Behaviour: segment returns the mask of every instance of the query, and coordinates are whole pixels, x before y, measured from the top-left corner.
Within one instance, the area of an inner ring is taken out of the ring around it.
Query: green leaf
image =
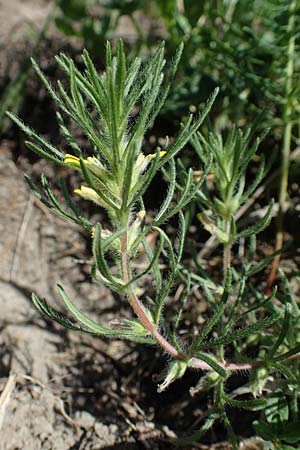
[[[213,410],[205,420],[204,423],[198,431],[191,435],[191,436],[174,440],[173,442],[176,447],[179,446],[179,447],[183,446],[190,445],[196,442],[199,442],[200,440],[213,425],[218,416],[216,412],[214,411]]]
[[[91,331],[95,334],[102,335],[117,335],[117,332],[110,328],[102,326],[97,323],[88,317],[77,308],[67,295],[61,285],[57,285],[58,291],[66,307],[71,313],[76,320],[81,323]]]
[[[54,208],[53,207],[53,206],[37,189],[30,178],[30,177],[25,174],[24,177],[24,179],[33,195],[46,206],[50,209]]]
[[[40,147],[38,146],[32,143],[33,142],[26,141],[26,145],[31,145],[33,150],[38,154],[43,157],[59,164],[64,165],[63,161],[64,157],[64,153],[63,153],[57,149],[43,138],[41,137],[33,130],[23,122],[23,121],[13,114],[7,111],[7,116],[21,128],[23,132],[27,134],[30,137],[34,139],[42,146]],[[45,150],[42,149],[41,147],[45,148]]]
[[[263,398],[246,400],[237,400],[225,395],[223,397],[224,401],[230,405],[231,406],[244,409],[251,411],[257,411],[262,409],[266,406],[267,400]]]
[[[157,325],[159,324],[164,303],[166,300],[171,288],[175,278],[177,267],[175,255],[172,244],[169,238],[164,231],[157,227],[152,228],[157,231],[164,240],[168,248],[168,252],[167,254],[169,259],[170,269],[170,273],[167,280],[163,284],[161,290],[157,292],[155,303],[155,322]]]
[[[198,337],[194,341],[190,349],[190,355],[194,356],[192,355],[198,350],[196,349],[202,348],[201,344],[205,338],[210,332],[214,326],[218,323],[221,318],[226,306],[230,291],[231,288],[232,270],[229,268],[227,272],[224,290],[221,300],[216,309],[213,316],[203,328],[200,332]]]
[[[280,450],[296,450],[296,448],[289,445],[281,444],[281,446]],[[298,436],[298,438],[297,441],[299,438]]]
[[[296,354],[300,353],[300,344],[297,344],[290,350],[274,358],[274,361],[278,362],[289,358]]]
[[[254,180],[248,189],[242,195],[240,200],[241,204],[249,198],[251,198],[250,197],[261,182],[264,178],[266,174],[265,165],[265,163],[264,158],[261,163],[257,174],[256,175]]]
[[[53,320],[61,325],[74,331],[83,331],[88,333],[92,332],[91,331],[78,325],[77,325],[68,318],[57,311],[48,305],[45,299],[41,299],[34,293],[33,293],[31,298],[36,308],[44,315],[52,320]]]
[[[123,227],[110,234],[107,238],[103,239],[102,245],[103,253],[104,253],[108,250],[109,250],[114,241],[119,238],[127,231],[127,227]]]
[[[187,277],[186,281],[185,279],[186,285],[185,290],[180,300],[180,307],[177,314],[174,326],[174,333],[176,332],[179,327],[181,320],[184,307],[189,297],[190,290],[191,286],[191,276],[188,272]]]
[[[267,404],[265,409],[265,413],[266,419],[269,424],[275,424],[280,423],[287,422],[289,417],[289,410],[287,401],[281,390],[276,390],[270,394],[267,400]]]
[[[288,333],[290,326],[290,322],[292,310],[291,304],[290,303],[286,303],[285,308],[285,314],[282,326],[278,337],[271,348],[268,353],[268,359],[272,360],[277,351],[281,345],[284,341]]]
[[[118,286],[118,288],[123,289],[124,285],[118,283],[117,279],[112,275],[109,269],[105,260],[103,248],[103,240],[101,236],[101,227],[100,223],[97,223],[94,228],[93,251],[93,255],[95,263],[97,268],[104,277],[113,285]]]
[[[84,49],[82,57],[84,62],[87,69],[87,76],[91,83],[87,83],[85,79],[81,75],[76,72],[78,78],[80,82],[82,82],[85,87],[86,92],[88,97],[92,100],[101,114],[106,118],[105,101],[105,93],[104,88],[101,82],[101,79],[86,49],[85,51]]]
[[[138,156],[139,149],[140,148],[136,147],[131,149],[131,151],[124,154],[123,158],[125,158],[126,164],[125,163],[124,173],[125,175],[123,180],[122,189],[122,203],[121,207],[124,212],[129,209],[128,202],[130,205],[131,199],[131,194],[135,195],[135,188],[132,189],[132,177],[135,166]]]
[[[59,125],[60,130],[63,136],[74,153],[80,156],[84,156],[79,146],[76,142],[70,131],[68,129],[63,119],[62,115],[58,112],[56,112],[56,118]]]
[[[181,43],[176,50],[176,52],[171,64],[171,66],[167,73],[163,87],[162,92],[152,112],[148,122],[148,127],[151,127],[156,117],[160,111],[164,104],[169,93],[171,85],[174,79],[177,69],[179,63],[183,52],[184,45],[185,44]]]
[[[157,262],[158,258],[159,258],[163,248],[164,242],[164,238],[161,234],[159,244],[157,245],[150,262],[146,269],[137,275],[132,278],[129,283],[123,287],[127,287],[135,283],[141,278],[150,272]]]
[[[251,235],[255,235],[259,233],[265,229],[269,224],[272,218],[274,202],[274,200],[272,200],[264,217],[255,224],[243,231],[239,232],[236,238],[237,239],[241,238],[250,237]]]
[[[185,218],[185,217],[182,211],[181,210],[178,214],[179,221],[178,230],[178,243],[179,241],[178,248],[176,258],[176,263],[177,269],[178,269],[182,256],[184,248],[185,240],[187,229]]]
[[[155,223],[159,225],[161,217],[163,217],[171,202],[173,198],[174,193],[176,184],[176,168],[175,163],[173,157],[169,162],[170,169],[169,176],[169,180],[168,178],[169,183],[167,195],[158,212],[155,216]]]
[[[247,280],[246,269],[244,265],[242,267],[242,272],[240,276],[239,277],[239,289],[236,300],[232,307],[230,312],[229,313],[227,322],[225,327],[226,331],[229,331],[234,323],[237,313],[238,309],[242,302],[244,295],[246,287],[246,282]]]
[[[65,180],[61,179],[60,181],[60,185],[63,195],[68,206],[72,212],[73,212],[77,219],[77,223],[79,224],[90,232],[92,231],[93,225],[89,220],[84,217],[84,213],[78,208],[72,200],[69,193],[66,185]]]
[[[266,318],[244,327],[245,328],[238,329],[221,337],[215,338],[209,341],[202,342],[202,348],[212,348],[221,345],[227,345],[233,342],[237,342],[239,340],[247,338],[249,336],[253,335],[277,322],[280,316],[281,315],[275,313],[270,316]]]
[[[273,430],[272,425],[262,421],[254,421],[252,425],[256,433],[265,440],[268,441],[272,441],[274,437],[276,437]]]
[[[73,216],[66,211],[56,198],[54,194],[49,185],[47,178],[43,175],[42,174],[41,179],[42,185],[51,203],[50,207],[53,212],[59,216],[71,221],[77,224],[82,225],[82,221],[75,216]],[[87,225],[87,223],[84,224]]]
[[[35,153],[42,158],[60,165],[62,166],[66,166],[65,165],[62,160],[59,159],[54,156],[53,156],[45,151],[40,147],[33,143],[33,142],[25,140],[25,145],[31,150]]]
[[[167,148],[167,152],[161,160],[159,167],[163,166],[164,164],[178,153],[191,138],[194,134],[199,128],[212,107],[213,104],[219,92],[219,88],[216,88],[211,95],[204,108],[199,115],[198,119],[192,124],[192,116],[190,116],[187,122],[182,129],[176,139],[174,143]]]
[[[156,157],[152,161],[150,167],[146,172],[137,182],[132,188],[131,190],[133,194],[132,199],[128,207],[132,207],[143,195],[149,186],[155,175],[158,169],[159,165],[159,160],[161,159],[159,156],[159,152],[157,152]]]
[[[262,259],[257,263],[253,264],[247,271],[247,275],[248,277],[252,276],[261,271],[266,267],[273,261],[276,256],[282,253],[283,249],[278,249],[280,250],[277,250],[270,255]]]
[[[45,176],[42,175],[42,184],[45,191],[47,195],[49,200],[48,200],[41,194],[37,190],[35,186],[27,175],[24,176],[25,181],[28,185],[31,191],[35,197],[51,210],[56,215],[65,219],[69,220],[74,223],[85,227],[86,229],[90,230],[91,224],[87,219],[79,217],[73,216],[64,210],[55,197],[49,186],[48,182]]]
[[[279,268],[279,274],[281,279],[283,283],[284,289],[285,302],[289,302],[292,308],[292,315],[299,318],[300,314],[300,309],[298,303],[297,303],[293,294],[291,290],[290,284],[286,276],[281,268]]]
[[[152,112],[159,95],[161,94],[161,88],[163,80],[163,76],[162,71],[165,64],[164,55],[164,44],[161,44],[156,52],[150,60],[147,66],[147,71],[148,79],[146,79],[144,88],[149,95],[144,95],[143,107],[141,110],[137,118],[131,133],[130,139],[128,140],[125,152],[131,148],[133,142],[141,141],[145,132],[150,125],[151,112]]]
[[[205,362],[216,372],[223,378],[227,378],[228,375],[226,370],[218,364],[213,355],[210,355],[206,353],[202,352],[197,352],[197,353],[195,356]]]

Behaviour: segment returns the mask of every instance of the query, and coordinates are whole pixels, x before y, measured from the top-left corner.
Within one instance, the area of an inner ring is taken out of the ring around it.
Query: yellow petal
[[[157,153],[153,154],[149,154],[145,156],[143,153],[140,153],[138,157],[135,166],[137,175],[143,173],[146,169],[150,161],[156,157]],[[166,151],[160,151],[159,153],[159,157],[163,157],[166,153]]]
[[[103,206],[103,202],[96,192],[91,188],[90,188],[83,185],[79,188],[81,189],[75,189],[74,192],[75,193],[84,199],[92,201],[99,205]]]
[[[149,159],[150,159],[150,160],[155,158],[157,154],[158,153],[153,153],[155,154],[149,154],[145,157]],[[160,158],[164,156],[167,152],[165,151],[161,151],[160,150],[159,155]]]
[[[80,167],[80,162],[79,158],[75,156],[70,154],[66,154],[64,159],[64,163],[72,165],[78,167]]]

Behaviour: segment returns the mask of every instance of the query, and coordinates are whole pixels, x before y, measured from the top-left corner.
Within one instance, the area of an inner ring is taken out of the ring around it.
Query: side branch
[[[200,370],[206,371],[210,371],[214,370],[211,366],[199,358],[193,357],[190,360],[187,355],[179,351],[163,336],[155,325],[151,321],[147,315],[143,306],[131,287],[129,288],[130,292],[127,294],[129,303],[137,316],[143,325],[163,350],[175,359],[181,361],[186,361],[189,367]],[[261,361],[245,363],[232,363],[224,361],[220,362],[218,361],[218,365],[231,372],[235,372],[255,369],[262,366],[267,362]],[[127,285],[130,280],[128,263],[127,242],[127,233],[124,233],[121,237],[121,268],[123,280]],[[287,359],[300,359],[300,353],[288,357]]]

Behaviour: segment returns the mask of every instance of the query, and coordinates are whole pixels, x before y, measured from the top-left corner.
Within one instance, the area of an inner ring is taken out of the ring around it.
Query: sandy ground
[[[3,140],[0,145],[0,370],[0,450],[14,450],[129,449],[149,448],[145,441],[165,436],[165,432],[157,431],[147,412],[133,405],[132,395],[127,393],[128,379],[132,377],[132,364],[127,364],[126,359],[132,352],[125,343],[96,341],[88,337],[68,332],[41,317],[31,302],[31,290],[50,300],[51,304],[61,310],[55,290],[56,283],[60,282],[81,308],[85,310],[95,319],[107,323],[114,318],[115,301],[108,290],[90,283],[90,263],[87,259],[86,239],[78,229],[55,217],[30,194],[23,180],[23,171],[15,164],[12,146]],[[0,69],[0,73],[13,70],[13,65],[25,42],[30,42],[32,32],[42,28],[53,6],[53,2],[44,0],[0,0]],[[36,170],[47,172],[47,164],[42,163]],[[152,443],[151,448],[156,449],[158,444]]]
[[[53,7],[53,2],[44,0],[0,0],[0,45],[9,46],[17,42],[27,33],[28,33],[31,27],[40,28]]]
[[[87,248],[87,237],[82,235],[79,229],[55,217],[30,194],[23,180],[23,171],[15,161],[13,141],[9,142],[0,141],[0,437],[0,450],[76,450],[90,449],[125,450],[170,448],[157,444],[158,439],[175,435],[166,427],[160,428],[153,424],[153,413],[139,404],[140,396],[138,382],[131,383],[138,371],[144,370],[133,360],[138,358],[138,353],[124,342],[106,342],[66,331],[41,317],[31,302],[32,290],[62,311],[55,289],[57,282],[61,283],[76,303],[94,319],[106,323],[115,318],[115,311],[127,314],[107,290],[90,282],[90,263]],[[53,6],[53,2],[44,0],[0,0],[0,75],[8,68],[9,74],[19,67],[16,55],[20,55],[32,36],[32,30],[40,30]],[[30,167],[25,172],[48,173],[49,165],[39,161],[34,168]],[[147,371],[151,373],[151,364],[147,361]]]
[[[76,276],[72,262],[72,253],[84,245],[77,230],[56,219],[44,210],[25,189],[21,173],[2,147],[1,152],[0,181],[0,208],[1,212],[0,237],[1,264],[0,269],[0,327],[1,331],[0,342],[0,404],[1,450],[24,449],[60,450],[69,449],[81,439],[83,430],[93,428],[94,432],[88,439],[93,443],[80,448],[104,448],[115,443],[117,427],[101,424],[88,411],[76,411],[72,419],[67,415],[62,398],[66,396],[64,379],[70,377],[69,367],[76,356],[67,342],[66,334],[51,325],[50,328],[35,310],[30,300],[30,291],[33,287],[40,296],[54,297],[53,288],[59,278],[76,295],[73,286],[67,280],[81,279],[80,268],[75,266]],[[104,304],[108,307],[112,301],[108,292],[102,292]],[[94,298],[100,294],[98,289],[94,294]]]

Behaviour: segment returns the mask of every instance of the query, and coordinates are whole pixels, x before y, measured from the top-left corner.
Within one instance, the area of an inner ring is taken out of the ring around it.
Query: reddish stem
[[[188,362],[189,367],[210,372],[213,368],[205,362],[200,359],[194,357],[188,360],[188,356],[178,350],[163,336],[161,334],[159,330],[151,321],[147,315],[143,306],[133,290],[129,288],[131,290],[128,294],[128,300],[132,308],[144,326],[149,332],[154,339],[160,346],[167,353],[175,359],[180,361],[184,361]],[[130,280],[128,264],[127,239],[127,233],[124,233],[121,237],[121,268],[123,280],[127,285]],[[239,371],[250,370],[257,368],[263,365],[265,361],[256,361],[258,362],[246,363],[240,363],[218,362],[219,365],[226,370],[233,372]],[[287,359],[296,359],[300,358],[300,354],[296,354]]]

